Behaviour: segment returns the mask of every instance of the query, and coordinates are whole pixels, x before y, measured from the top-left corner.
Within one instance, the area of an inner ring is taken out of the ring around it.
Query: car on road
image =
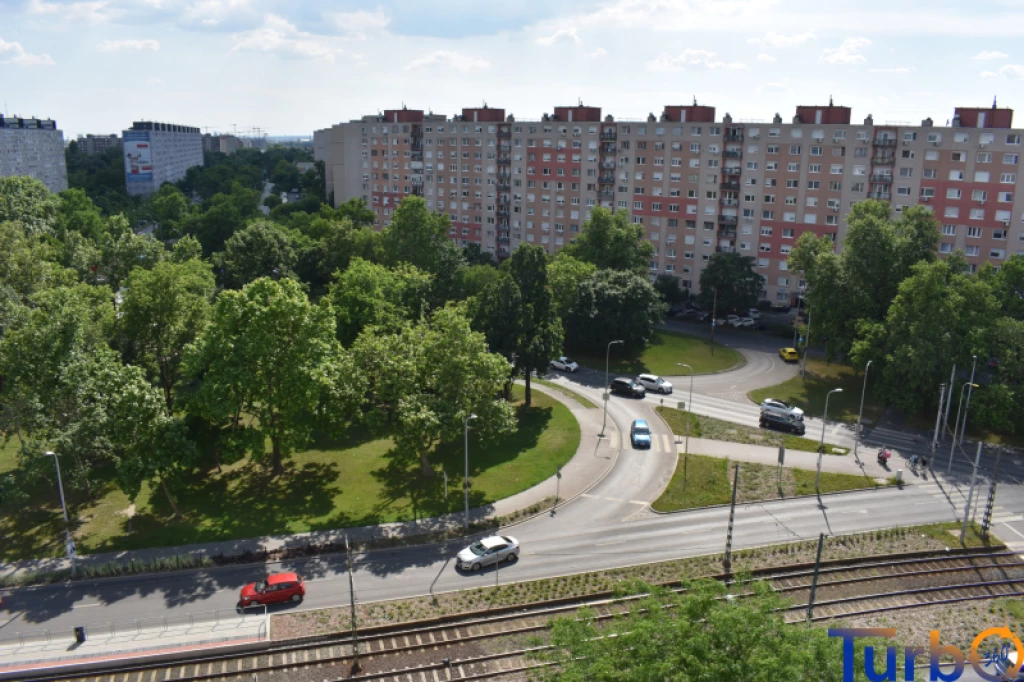
[[[643,398],[646,394],[646,388],[634,379],[623,377],[613,379],[609,388],[612,393],[638,398]]]
[[[760,404],[761,413],[770,412],[793,418],[802,421],[804,417],[804,411],[800,408],[789,404],[781,400],[768,398]]]
[[[465,570],[478,571],[486,565],[495,564],[505,561],[515,561],[520,553],[520,546],[516,538],[509,536],[495,536],[484,537],[458,553],[456,561],[456,567]]]
[[[739,326],[739,322],[741,318],[738,315],[730,314],[725,317],[725,322],[734,327]]]
[[[746,316],[754,320],[760,320],[761,316],[760,311],[756,308],[749,308]]]
[[[672,316],[676,319],[682,320],[689,319],[701,319],[704,314],[696,310],[691,309],[687,309],[676,313]]]
[[[798,435],[804,435],[805,431],[805,426],[803,421],[782,414],[771,412],[762,412],[760,418],[759,424],[761,428],[768,428],[780,431],[792,433]]]
[[[788,347],[788,348],[779,348],[779,354],[782,359],[787,362],[799,362],[799,354],[795,348]]]
[[[647,390],[663,394],[669,394],[673,392],[673,385],[669,382],[659,376],[650,374],[642,374],[637,377],[637,381]]]
[[[293,572],[271,574],[267,576],[263,580],[245,585],[242,589],[240,595],[240,606],[244,608],[254,606],[286,602],[301,603],[305,594],[305,583],[301,576]]]
[[[632,422],[630,433],[631,443],[634,448],[643,448],[650,449],[652,438],[650,429],[646,421],[638,419]]]
[[[578,364],[566,356],[562,356],[557,359],[550,362],[550,366],[554,369],[561,371],[572,373],[576,372],[578,369]]]

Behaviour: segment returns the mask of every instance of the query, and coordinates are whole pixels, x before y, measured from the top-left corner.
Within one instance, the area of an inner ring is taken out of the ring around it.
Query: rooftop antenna
[[[693,106],[697,106],[697,99],[695,95],[693,98]]]
[[[832,107],[833,105],[833,99],[831,94],[830,93],[829,107]]]
[[[994,95],[992,108],[995,109],[997,108],[996,96]]]

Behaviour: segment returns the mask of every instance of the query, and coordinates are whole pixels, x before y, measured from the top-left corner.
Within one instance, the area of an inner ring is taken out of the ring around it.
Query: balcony
[[[608,131],[602,132],[599,136],[601,140],[615,140],[617,135],[615,131]]]
[[[497,161],[498,165],[511,165],[511,156],[498,156]]]
[[[509,241],[509,237],[505,236],[500,236],[502,237],[497,237],[496,240],[499,243],[508,243]]]
[[[420,138],[423,134],[423,130],[421,126],[416,125],[411,128],[411,134],[412,138]]]
[[[718,215],[718,221],[720,225],[736,225],[738,221],[738,217],[730,215]]]
[[[721,253],[736,253],[735,247],[725,246],[716,246],[716,252]]]
[[[507,129],[499,129],[497,132],[497,136],[499,139],[504,138],[511,138],[511,131]]]
[[[868,193],[868,198],[872,199],[888,201],[891,199],[891,192],[886,192],[877,191]]]
[[[876,147],[896,147],[897,143],[897,139],[875,139],[872,144]]]
[[[496,185],[499,192],[509,192],[511,188],[510,183],[506,182],[500,182]]]
[[[734,149],[730,149],[723,152],[723,156],[726,158],[742,158],[742,150]]]
[[[614,170],[616,166],[615,160],[606,160],[601,162],[600,168],[607,170]]]
[[[423,155],[422,151],[413,151],[411,154],[411,161],[418,161],[423,162]]]
[[[736,239],[737,234],[735,229],[725,229],[719,228],[718,233],[719,237],[725,239]]]
[[[892,176],[888,174],[872,174],[870,177],[870,181],[876,183],[882,183],[891,184],[893,180]]]
[[[613,174],[602,174],[599,178],[599,184],[615,184],[615,179]]]
[[[724,182],[724,181],[720,183],[720,188],[724,190],[739,190],[741,185],[737,182]]]
[[[740,167],[724,167],[722,170],[723,175],[735,176],[741,174],[742,170]]]
[[[601,147],[601,152],[604,154],[608,154],[612,155],[616,154],[616,146],[613,142],[612,144],[606,144]]]
[[[891,156],[877,156],[872,158],[872,165],[894,165],[895,161],[895,157]]]
[[[720,201],[720,205],[724,207],[739,207],[739,202],[737,199],[727,198],[722,198]]]
[[[411,189],[414,196],[423,196],[423,186],[414,184]]]
[[[496,209],[496,213],[498,217],[509,217],[510,213],[510,209],[505,206],[500,206]]]
[[[598,194],[599,198],[604,199],[614,199],[615,195],[614,190],[610,189],[606,189],[604,190],[599,190]]]
[[[742,131],[738,130],[733,131],[727,131],[723,138],[727,142],[742,142],[744,138]]]
[[[507,169],[498,172],[497,177],[500,179],[509,179],[511,174],[509,173]]]

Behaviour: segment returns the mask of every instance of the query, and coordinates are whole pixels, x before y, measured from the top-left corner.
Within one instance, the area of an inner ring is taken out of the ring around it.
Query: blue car
[[[631,442],[634,448],[643,448],[650,449],[652,438],[650,428],[645,420],[635,420],[631,426]]]

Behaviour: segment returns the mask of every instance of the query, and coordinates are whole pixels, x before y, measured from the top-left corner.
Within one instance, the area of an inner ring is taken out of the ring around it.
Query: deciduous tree
[[[647,273],[654,251],[653,246],[644,239],[643,225],[630,223],[628,215],[624,210],[613,213],[603,207],[595,207],[592,212],[590,219],[585,222],[579,236],[562,250],[566,255],[579,260],[591,263],[600,269],[609,269]]]
[[[717,292],[717,310],[744,312],[748,309],[755,306],[764,284],[764,278],[754,270],[755,258],[734,253],[716,253],[711,256],[708,264],[700,275],[700,301],[710,310]]]
[[[653,338],[654,327],[662,318],[665,308],[658,294],[645,276],[632,272],[606,269],[599,270],[579,284],[575,300],[563,319],[567,344],[573,348],[603,349],[609,341],[621,339],[631,349],[640,349]]]
[[[330,297],[337,319],[338,338],[345,347],[350,346],[364,328],[372,326],[391,332],[397,331],[405,322],[416,319],[427,312],[432,277],[409,264],[399,264],[393,270],[356,257],[344,272],[338,272],[330,289]]]

